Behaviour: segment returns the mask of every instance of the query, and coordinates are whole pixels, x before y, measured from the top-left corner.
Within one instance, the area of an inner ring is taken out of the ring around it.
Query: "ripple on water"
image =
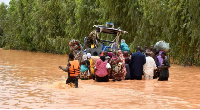
[[[57,67],[60,65],[66,68],[67,61],[67,57],[64,55],[59,55],[43,53],[30,52],[7,50],[0,50],[0,104],[0,108],[9,109],[7,108],[18,109],[23,109],[27,108],[42,109],[42,108],[47,109],[61,109],[75,108],[80,109],[89,108],[96,109],[94,108],[105,109],[105,108],[112,109],[120,108],[129,109],[147,109],[153,109],[196,108],[200,108],[200,97],[199,90],[200,82],[199,78],[200,76],[199,72],[200,68],[198,67],[186,67],[186,68],[176,65],[172,65],[170,69],[170,77],[168,82],[159,82],[156,80],[145,80],[139,81],[133,80],[117,82],[97,83],[92,80],[84,81],[79,80],[79,88],[73,88],[70,86],[65,84],[67,73],[62,71]]]

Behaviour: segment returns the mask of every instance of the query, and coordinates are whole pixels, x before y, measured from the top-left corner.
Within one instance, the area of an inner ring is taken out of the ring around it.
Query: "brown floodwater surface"
[[[92,80],[79,80],[79,88],[72,88],[64,83],[67,77],[67,73],[59,69],[58,66],[66,67],[67,61],[68,60],[67,55],[58,55],[47,53],[29,52],[25,51],[13,50],[6,50],[0,49],[0,109],[53,109],[70,109],[68,108],[83,109],[87,108],[90,109],[102,109],[106,108],[111,109],[158,109],[184,109],[182,108],[193,109],[193,108],[200,109],[200,67],[184,67],[176,65],[171,65],[170,70],[170,76],[169,81],[161,82],[156,81],[158,80],[143,80],[139,81],[135,80],[124,80],[120,82],[105,82],[99,83]]]

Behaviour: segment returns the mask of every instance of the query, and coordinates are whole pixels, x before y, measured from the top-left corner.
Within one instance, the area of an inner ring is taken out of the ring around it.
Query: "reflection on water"
[[[200,108],[200,67],[184,67],[173,65],[170,69],[170,77],[168,82],[159,82],[156,80],[141,80],[143,81],[132,80],[117,82],[98,83],[91,80],[87,81],[83,81],[79,80],[79,88],[72,88],[64,83],[67,77],[67,74],[58,68],[59,65],[64,66],[67,64],[67,55],[59,55],[44,53],[29,52],[10,50],[2,50],[1,48],[0,53],[0,109],[5,109],[9,108],[14,109],[20,109],[43,108],[48,109],[52,108],[57,109],[61,108],[65,109],[70,108],[113,108],[120,108],[124,109],[129,108],[133,109],[136,108],[147,108],[151,109],[162,108],[166,108],[170,109],[177,108]]]

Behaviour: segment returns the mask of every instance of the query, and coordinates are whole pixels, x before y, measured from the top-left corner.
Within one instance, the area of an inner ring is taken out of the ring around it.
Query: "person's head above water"
[[[104,51],[103,54],[104,56],[108,56],[108,51]]]
[[[151,52],[153,50],[154,46],[152,44],[150,47]]]
[[[165,51],[164,53],[163,51],[161,55],[162,59],[165,59],[166,55]]]
[[[87,58],[90,59],[91,58],[91,54],[89,53],[87,53]]]
[[[98,54],[95,50],[93,53],[93,56],[98,56]]]
[[[74,60],[74,55],[75,54],[71,53],[69,55],[69,60]]]
[[[117,57],[117,53],[115,52],[116,51],[112,52],[112,58],[116,58]]]
[[[100,58],[104,63],[105,59],[105,56],[101,56]]]
[[[125,43],[125,40],[123,39],[121,39],[121,43]]]
[[[136,50],[137,52],[140,51],[141,53],[141,49],[140,46],[137,46]]]
[[[126,51],[124,51],[123,56],[125,57],[129,57],[128,52]]]
[[[144,47],[144,50],[148,49],[148,46],[146,44]]]

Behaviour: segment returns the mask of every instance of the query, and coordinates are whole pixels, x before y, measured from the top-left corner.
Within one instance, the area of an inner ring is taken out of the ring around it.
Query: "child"
[[[74,60],[74,56],[71,52],[69,55],[69,59],[66,69],[65,69],[60,66],[58,67],[61,69],[66,72],[68,72],[68,79],[66,80],[66,84],[74,83],[76,88],[78,88],[78,76],[80,73],[80,68],[79,61],[78,60]]]
[[[169,70],[167,69],[171,66],[170,65],[167,58],[166,57],[166,53],[164,52],[162,52],[161,57],[163,60],[163,62],[161,66],[157,68],[161,69],[160,70],[160,75],[158,81],[168,81],[169,74]]]

